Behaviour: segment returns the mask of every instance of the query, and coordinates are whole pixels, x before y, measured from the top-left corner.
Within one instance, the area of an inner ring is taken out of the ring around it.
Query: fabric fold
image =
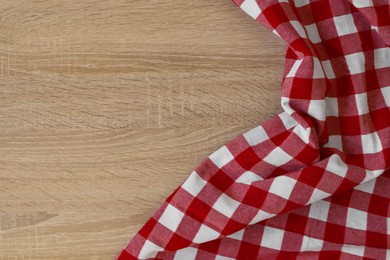
[[[117,259],[241,259],[315,257],[356,259],[366,258],[385,259],[390,257],[390,178],[390,54],[389,43],[390,21],[388,1],[317,1],[301,0],[291,1],[233,0],[237,5],[249,15],[278,35],[287,44],[285,69],[283,77],[281,105],[284,111],[234,139],[207,157],[170,196],[134,237]]]

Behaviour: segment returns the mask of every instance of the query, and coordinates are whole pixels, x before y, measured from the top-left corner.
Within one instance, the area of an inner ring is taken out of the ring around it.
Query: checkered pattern
[[[290,258],[359,259],[364,258],[383,259],[390,258],[390,114],[390,2],[386,0],[323,1],[295,0],[233,0],[241,9],[279,36],[287,45],[281,104],[284,112],[232,140],[205,159],[175,191],[141,229],[122,252],[117,259],[283,259]]]

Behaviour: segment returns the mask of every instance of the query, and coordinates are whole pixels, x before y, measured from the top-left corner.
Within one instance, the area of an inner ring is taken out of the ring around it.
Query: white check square
[[[180,250],[176,251],[174,258],[174,260],[185,260],[196,259],[196,254],[197,256],[198,249],[197,249],[193,247],[187,247]]]
[[[328,137],[328,141],[325,145],[324,143],[324,147],[331,148],[335,148],[339,150],[339,151],[343,151],[342,138],[340,135],[333,135]]]
[[[296,120],[286,112],[283,112],[278,115],[278,116],[282,122],[286,130],[287,130],[297,125],[298,124]],[[287,99],[287,103],[289,102]],[[281,99],[284,100],[284,98]]]
[[[336,98],[327,97],[325,98],[326,110],[326,116],[339,116],[338,99]]]
[[[325,192],[319,189],[317,189],[315,188],[308,202],[307,203],[307,204],[311,204],[312,203],[326,198],[330,196],[331,194]]]
[[[237,183],[250,184],[256,181],[260,181],[264,179],[257,174],[251,171],[245,171],[236,181]]]
[[[305,26],[306,30],[308,34],[308,36],[311,42],[315,44],[321,42],[321,37],[320,39],[319,33],[317,27],[315,23]]]
[[[390,235],[390,218],[387,218],[387,234]]]
[[[376,179],[373,179],[371,180],[356,186],[355,189],[361,191],[371,194],[373,193],[375,187],[376,181]]]
[[[365,71],[365,58],[363,53],[361,51],[360,53],[356,53],[347,55],[345,57],[347,65],[349,70],[352,75],[355,74],[361,73]]]
[[[283,165],[293,159],[293,157],[292,157],[279,147],[277,147],[269,153],[264,159],[264,161],[275,166],[279,166]]]
[[[290,23],[296,31],[300,36],[300,37],[304,38],[308,38],[307,37],[305,30],[299,21],[293,20],[294,21],[290,21]]]
[[[331,63],[329,60],[324,60],[326,61],[322,61],[322,65],[325,72],[326,77],[329,79],[334,79],[335,77],[334,71]]]
[[[384,169],[374,170],[366,170],[368,169],[365,170],[366,176],[362,182],[364,183],[374,179],[378,177],[379,175],[383,174],[384,170],[385,171]]]
[[[313,67],[314,65],[313,74],[313,78],[323,78],[325,77],[324,72],[324,71],[318,58],[313,58]]]
[[[325,121],[326,113],[326,104],[325,100],[310,100],[310,101],[308,109],[308,114],[313,117],[319,120],[324,121]]]
[[[222,146],[222,147],[213,153],[209,156],[210,159],[217,167],[221,168],[234,159],[234,157],[226,146]]]
[[[369,111],[368,104],[367,93],[362,93],[360,94],[356,94],[355,97],[357,108],[359,115],[363,115],[368,113]]]
[[[307,144],[309,143],[309,140],[311,132],[311,128],[309,126],[306,130],[302,125],[296,125],[298,126],[294,127],[293,132],[303,141]]]
[[[233,215],[235,211],[238,207],[241,204],[235,200],[224,194],[222,194],[217,200],[212,207],[217,211],[222,214],[228,217],[229,218]]]
[[[139,252],[138,258],[142,259],[146,259],[153,258],[157,255],[158,252],[163,250],[164,249],[160,247],[153,243],[148,240],[146,240],[145,243],[142,248],[140,254]]]
[[[294,0],[294,3],[296,7],[301,7],[309,4],[310,3],[309,0]]]
[[[196,197],[206,184],[207,182],[200,177],[194,170],[191,174],[183,184],[181,187],[193,196]]]
[[[258,126],[254,128],[243,134],[244,137],[250,146],[254,146],[265,141],[269,139],[269,137],[262,126]]]
[[[284,198],[288,200],[291,194],[291,193],[297,182],[296,180],[286,176],[277,176],[273,181],[270,188],[269,187],[269,192]]]
[[[314,251],[316,252],[321,251],[323,244],[323,240],[317,239],[311,237],[305,236],[303,236],[303,239],[301,247],[301,252],[310,251]]]
[[[251,225],[257,223],[261,221],[272,217],[276,215],[274,214],[272,214],[261,210],[260,209],[254,217],[249,224]]]
[[[347,165],[341,159],[339,155],[335,154],[330,157],[329,158],[328,165],[327,163],[326,170],[328,171],[336,174],[343,178],[345,177],[348,169]]]
[[[373,5],[373,1],[371,0],[353,0],[352,3],[356,8],[372,7]]]
[[[346,226],[352,228],[362,230],[367,230],[367,212],[366,212],[352,208],[348,208],[346,224]]]
[[[320,200],[310,205],[309,217],[313,219],[320,220],[326,222],[327,220],[330,204],[328,201]]]
[[[361,134],[362,143],[363,153],[368,154],[377,153],[383,150],[381,142],[377,133],[376,132],[368,134],[362,135]]]
[[[341,36],[349,34],[356,33],[357,31],[357,29],[353,20],[353,16],[351,14],[347,14],[347,15],[338,16],[333,18],[338,35]]]
[[[230,238],[237,239],[235,240],[242,241],[244,235],[244,231],[246,230],[242,229],[228,236]]]
[[[390,49],[386,47],[387,48],[383,48],[375,49],[374,52],[374,60],[375,68],[378,69],[382,68],[386,68],[390,66]]]
[[[382,88],[381,87],[381,91],[384,98],[387,106],[390,107],[390,86]]]
[[[246,0],[241,4],[240,8],[250,16],[254,19],[255,19],[260,15],[261,11],[261,10],[258,5],[256,1],[257,0]]]
[[[353,255],[362,256],[360,257],[364,256],[365,247],[364,246],[360,246],[345,244],[341,249],[342,252],[345,252]]]
[[[194,243],[202,243],[208,241],[213,240],[219,237],[220,234],[214,230],[203,224],[202,223],[194,239],[193,240]]]
[[[174,232],[175,232],[180,223],[184,216],[184,213],[179,210],[170,204],[168,204],[168,205],[159,219],[158,222],[167,228]]]
[[[281,249],[282,241],[283,243],[284,232],[283,230],[269,227],[265,226],[261,242],[261,246],[272,249],[279,250]]]

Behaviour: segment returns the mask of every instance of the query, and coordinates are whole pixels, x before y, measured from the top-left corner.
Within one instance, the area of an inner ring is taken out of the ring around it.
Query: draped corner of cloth
[[[272,31],[286,43],[286,59],[282,85],[281,105],[284,111],[235,138],[207,157],[168,198],[132,239],[116,259],[308,259],[390,259],[390,109],[390,2],[386,0],[320,1],[298,0],[293,1],[279,0],[232,0],[244,11],[258,22]]]

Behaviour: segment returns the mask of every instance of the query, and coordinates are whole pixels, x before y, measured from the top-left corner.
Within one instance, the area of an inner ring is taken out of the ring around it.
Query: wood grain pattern
[[[228,0],[209,1],[203,0],[194,1],[84,0],[2,0],[0,6],[0,259],[112,259],[163,201],[206,156],[234,137],[280,112],[279,97],[283,66],[284,46],[278,38],[251,19]]]

